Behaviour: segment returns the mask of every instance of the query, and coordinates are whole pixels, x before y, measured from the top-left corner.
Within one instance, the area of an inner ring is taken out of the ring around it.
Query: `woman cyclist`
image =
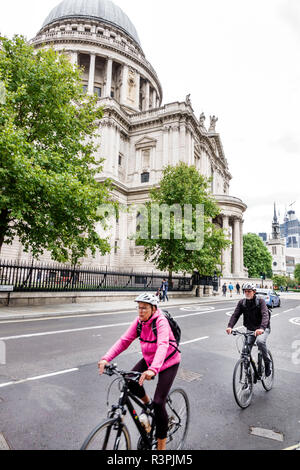
[[[129,328],[101,359],[98,363],[99,373],[102,374],[107,364],[129,347],[132,342],[139,336],[143,358],[133,367],[132,371],[137,371],[142,373],[138,383],[134,383],[130,384],[130,390],[146,404],[153,406],[156,423],[157,450],[165,450],[167,437],[168,425],[168,417],[166,409],[166,400],[178,370],[181,357],[171,328],[167,319],[158,307],[158,298],[154,295],[150,293],[143,293],[134,300],[138,303],[138,316],[133,322]],[[152,404],[144,389],[143,384],[145,380],[150,380],[154,375],[158,375],[158,381]],[[156,336],[153,331],[151,325],[156,318]],[[140,333],[138,336],[138,328]]]

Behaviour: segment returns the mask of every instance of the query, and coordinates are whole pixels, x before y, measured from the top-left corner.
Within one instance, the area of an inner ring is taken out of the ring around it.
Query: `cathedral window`
[[[95,94],[99,97],[101,97],[101,88],[99,87],[94,87],[94,94]]]
[[[149,182],[150,178],[150,176],[149,172],[145,172],[141,174],[141,183],[145,183]]]

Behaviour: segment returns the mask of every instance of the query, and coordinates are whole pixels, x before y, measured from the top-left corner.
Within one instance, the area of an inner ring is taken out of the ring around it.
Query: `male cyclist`
[[[248,340],[252,347],[257,337],[257,345],[262,353],[265,365],[265,374],[267,378],[271,373],[270,360],[268,357],[266,342],[271,330],[270,327],[270,319],[268,309],[264,299],[257,299],[256,294],[256,285],[247,282],[243,287],[246,300],[242,299],[239,301],[235,310],[229,321],[226,331],[230,335],[234,326],[237,322],[242,313],[243,315],[243,323],[249,333],[254,330],[255,334],[255,338],[250,336]]]
[[[131,391],[145,403],[153,406],[155,416],[156,426],[157,450],[165,450],[167,437],[168,425],[168,417],[165,405],[167,397],[178,370],[181,357],[174,335],[167,319],[158,307],[158,298],[154,295],[150,293],[143,293],[134,300],[138,303],[138,316],[129,328],[102,358],[98,363],[99,371],[100,375],[104,372],[105,366],[117,356],[129,347],[132,342],[138,337],[138,325],[140,330],[140,339],[143,358],[131,369],[142,373],[138,384],[134,382],[130,384]],[[143,384],[145,380],[149,380],[158,373],[158,381],[152,404],[144,389]],[[157,337],[153,331],[151,324],[156,318]]]

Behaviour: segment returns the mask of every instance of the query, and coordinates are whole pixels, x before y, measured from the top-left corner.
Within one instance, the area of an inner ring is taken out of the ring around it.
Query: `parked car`
[[[259,297],[263,298],[268,306],[272,308],[275,307],[280,307],[281,304],[280,295],[275,292],[274,290],[270,289],[257,288],[256,293]]]

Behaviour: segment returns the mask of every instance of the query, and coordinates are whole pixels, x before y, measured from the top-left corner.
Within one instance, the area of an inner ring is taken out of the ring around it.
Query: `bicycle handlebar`
[[[105,365],[105,369],[104,372],[105,374],[110,376],[115,375],[121,375],[123,378],[135,381],[139,381],[138,380],[142,374],[141,372],[135,371],[127,371],[121,370],[117,368],[117,364],[111,364],[109,365]],[[155,376],[154,376],[150,378],[152,379],[150,380],[154,380]]]
[[[239,330],[232,330],[231,334],[234,335],[242,335],[246,337],[251,336],[255,336],[255,332],[248,333],[237,331]]]

